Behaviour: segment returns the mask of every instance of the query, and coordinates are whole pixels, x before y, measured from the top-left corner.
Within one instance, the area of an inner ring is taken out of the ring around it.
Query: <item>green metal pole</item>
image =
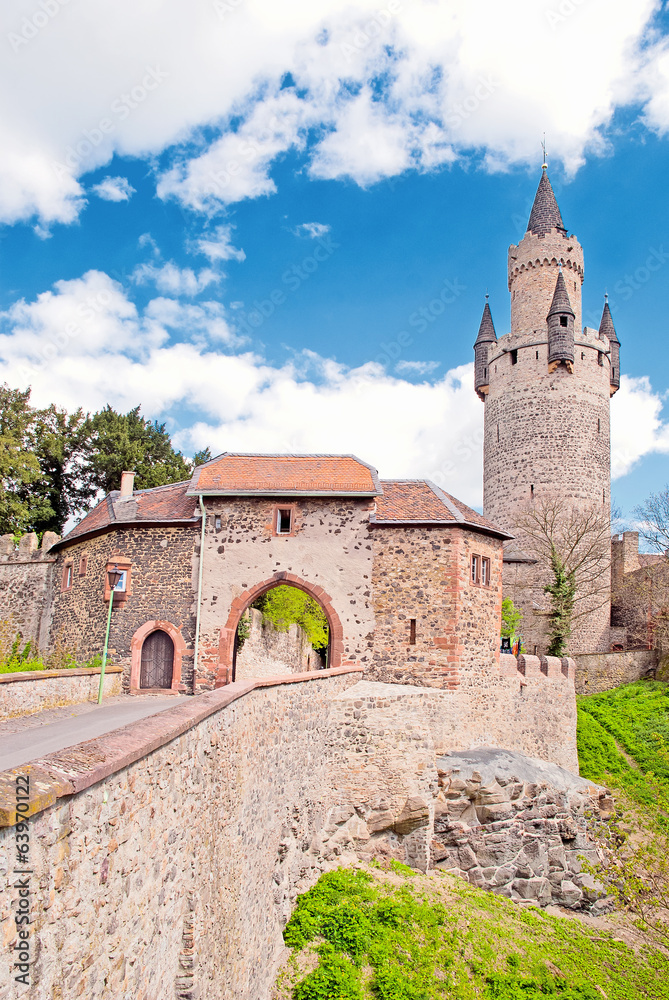
[[[111,618],[114,594],[113,590],[110,591],[109,606],[105,639],[102,659],[98,699],[98,705],[102,702],[104,680],[108,648]]]

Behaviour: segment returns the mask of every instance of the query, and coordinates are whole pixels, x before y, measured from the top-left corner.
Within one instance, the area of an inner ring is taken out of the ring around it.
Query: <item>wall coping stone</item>
[[[67,668],[58,670],[31,671],[8,673],[4,673],[0,674],[0,684],[38,680],[44,680],[54,678],[78,676],[87,676],[98,675],[102,672],[100,668]],[[123,672],[123,668],[119,666],[106,666],[106,674],[117,674]]]
[[[10,827],[16,824],[16,776],[30,774],[30,799],[28,812],[22,815],[24,820],[41,812],[55,803],[58,798],[80,792],[119,771],[175,739],[207,718],[256,689],[330,678],[337,675],[363,673],[364,667],[356,665],[295,674],[271,676],[254,680],[235,682],[210,692],[192,697],[189,701],[95,738],[51,754],[22,766],[0,773],[0,827]]]

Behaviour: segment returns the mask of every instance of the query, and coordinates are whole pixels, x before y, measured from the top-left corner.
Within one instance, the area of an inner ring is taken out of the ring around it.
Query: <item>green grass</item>
[[[414,872],[398,887],[397,877],[372,868],[367,871],[341,869],[324,875],[310,891],[300,897],[283,936],[292,950],[292,973],[285,974],[281,996],[299,1000],[475,1000],[537,1000],[550,997],[566,1000],[600,1000],[603,995],[612,1000],[669,999],[669,960],[650,948],[639,954],[608,934],[593,930],[578,921],[553,917],[538,909],[523,909],[506,899],[478,889],[443,873],[423,876]],[[300,956],[311,951],[318,956],[318,966],[305,974]]]
[[[669,685],[658,681],[641,681],[608,691],[578,698],[578,750],[581,775],[627,793],[634,802],[645,809],[655,824],[669,830]],[[629,762],[619,748],[626,752]]]

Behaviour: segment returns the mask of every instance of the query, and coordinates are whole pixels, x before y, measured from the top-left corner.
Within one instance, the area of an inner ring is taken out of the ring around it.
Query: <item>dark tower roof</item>
[[[476,342],[474,346],[484,343],[496,342],[497,339],[490,308],[486,300]]]
[[[566,231],[556,199],[545,167],[544,167],[530,215],[527,231],[544,236],[552,229],[557,229],[566,235]]]
[[[619,342],[614,326],[610,309],[607,300],[605,303],[599,328],[599,336],[605,335],[609,341],[610,344],[619,344]]]
[[[574,317],[575,315],[570,303],[566,285],[562,271],[560,269],[557,279],[553,298],[550,309],[547,315],[547,319],[553,315],[558,314],[568,314]]]

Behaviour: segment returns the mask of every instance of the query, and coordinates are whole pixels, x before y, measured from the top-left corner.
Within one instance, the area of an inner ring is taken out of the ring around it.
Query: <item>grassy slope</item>
[[[329,873],[301,898],[284,936],[293,953],[274,991],[275,1000],[434,1000],[438,998],[532,1000],[552,995],[567,1000],[642,1000],[669,1000],[669,959],[653,949],[635,950],[593,924],[551,916],[535,908],[524,908],[441,873],[422,877],[393,862],[392,873],[371,868]],[[579,700],[579,756],[582,774],[624,792],[655,827],[669,825],[669,686],[656,682],[642,682]]]

